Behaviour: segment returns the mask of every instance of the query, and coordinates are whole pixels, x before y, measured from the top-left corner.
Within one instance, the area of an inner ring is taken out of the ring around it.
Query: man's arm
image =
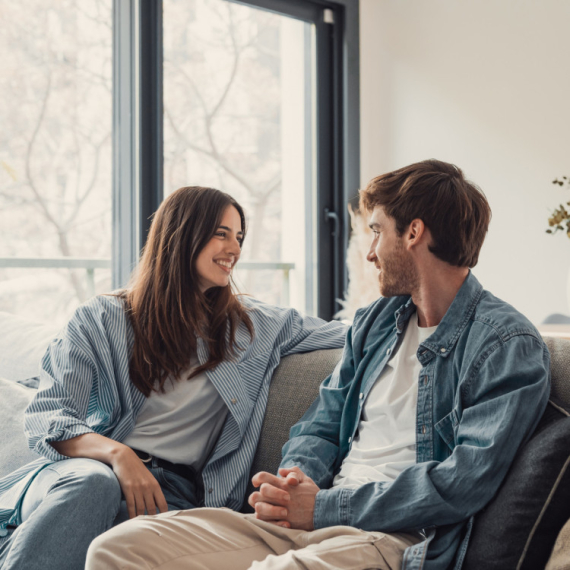
[[[480,511],[494,496],[505,476],[519,448],[532,434],[545,408],[549,395],[550,384],[549,355],[545,345],[533,336],[521,335],[495,347],[491,353],[483,355],[480,367],[464,388],[470,403],[463,411],[455,435],[456,444],[451,456],[442,462],[431,461],[413,465],[400,474],[393,483],[370,483],[355,489],[337,487],[320,491],[316,498],[314,517],[315,529],[340,524],[371,530],[380,530],[386,532],[426,528],[460,522]]]
[[[315,497],[320,487],[327,487],[332,480],[334,466],[339,456],[339,437],[343,410],[355,373],[353,349],[353,326],[348,331],[342,359],[331,375],[322,383],[318,397],[305,414],[291,430],[290,439],[283,448],[284,459],[279,470],[280,478],[268,472],[257,473],[252,480],[254,486],[260,490],[251,494],[248,502],[255,509],[257,517],[285,527],[312,529]],[[358,319],[359,312],[356,313],[355,324]]]
[[[319,528],[336,525],[347,525],[367,530],[379,530],[387,532],[416,529],[455,523],[466,519],[484,507],[494,495],[507,472],[519,447],[532,433],[545,407],[549,393],[549,355],[543,344],[532,336],[515,337],[483,357],[480,366],[466,388],[470,392],[471,404],[465,408],[457,428],[456,445],[451,456],[443,462],[432,461],[414,465],[405,470],[393,483],[370,483],[355,489],[339,487],[315,491],[313,526]],[[281,486],[282,491],[287,495],[271,499],[267,488],[261,487],[258,495],[252,497],[259,518],[276,521],[279,516],[276,510],[263,505],[272,502],[287,511],[280,524],[287,522],[296,529],[306,525],[307,493],[301,498],[294,485]],[[298,506],[303,501],[304,519],[300,514]],[[296,477],[302,480],[306,475],[302,473]]]

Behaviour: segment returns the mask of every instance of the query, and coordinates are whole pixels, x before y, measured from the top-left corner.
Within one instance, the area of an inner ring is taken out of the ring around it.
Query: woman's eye
[[[216,232],[216,234],[215,235],[219,237],[225,237],[225,232]]]

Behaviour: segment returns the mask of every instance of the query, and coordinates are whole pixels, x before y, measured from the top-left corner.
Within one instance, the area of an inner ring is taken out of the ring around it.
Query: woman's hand
[[[100,461],[111,466],[119,482],[127,503],[129,518],[147,513],[152,516],[158,512],[167,512],[168,507],[159,483],[132,449],[123,444],[96,433],[88,433],[63,441],[55,441],[50,443],[59,453],[68,457],[83,457]]]
[[[152,515],[169,510],[160,485],[156,479],[132,449],[123,445],[122,448],[118,448],[112,455],[110,464],[119,482],[127,504],[129,519],[146,513]]]

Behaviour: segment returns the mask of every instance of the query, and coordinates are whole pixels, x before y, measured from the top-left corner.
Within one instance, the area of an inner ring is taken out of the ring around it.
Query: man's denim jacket
[[[362,410],[371,389],[402,338],[408,321],[416,308],[409,297],[382,298],[366,308],[358,311],[348,336],[341,362],[320,388],[320,395],[304,416],[291,430],[290,439],[283,449],[282,467],[297,465],[321,488],[315,500],[314,528],[345,525],[371,531],[395,532],[410,530],[421,531],[427,539],[407,549],[404,555],[403,570],[461,568],[474,515],[488,503],[497,491],[522,443],[532,434],[547,404],[550,386],[549,353],[539,334],[529,321],[512,307],[483,289],[470,272],[435,332],[418,347],[417,356],[422,366],[419,376],[416,433],[416,464],[403,471],[394,482],[367,483],[356,489],[330,486],[356,435]]]

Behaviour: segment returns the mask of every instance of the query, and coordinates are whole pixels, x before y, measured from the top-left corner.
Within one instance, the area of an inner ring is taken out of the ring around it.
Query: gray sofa
[[[546,567],[550,570],[570,570],[570,481],[570,413],[570,341],[546,338],[552,357],[552,388],[551,401],[533,437],[520,451],[515,462],[495,498],[475,519],[471,540],[463,568],[483,570],[538,570]],[[37,369],[37,363],[50,335],[49,327],[37,328],[26,335],[21,326],[1,325],[12,317],[0,314],[0,421],[3,427],[0,442],[0,477],[37,456],[27,449],[22,431],[23,411],[35,390],[24,385]],[[339,349],[290,356],[284,359],[273,376],[267,411],[251,473],[262,470],[275,472],[279,463],[281,447],[287,439],[290,427],[299,419],[317,395],[320,382],[332,371],[343,352]]]

